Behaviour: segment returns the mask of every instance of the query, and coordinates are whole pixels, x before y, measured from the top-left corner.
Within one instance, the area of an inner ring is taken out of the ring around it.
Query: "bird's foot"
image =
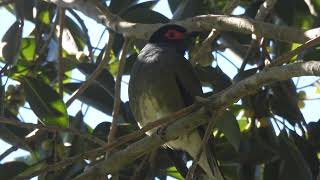
[[[164,141],[166,141],[166,130],[169,125],[169,123],[167,123],[159,127],[156,131],[157,135],[159,135],[160,138]]]
[[[207,98],[206,98],[199,96],[195,96],[195,101],[201,104],[207,104],[211,101]]]
[[[198,96],[195,96],[195,101],[200,104],[203,105],[203,106],[210,117],[211,115],[212,117],[212,107],[210,106],[210,102],[211,100],[210,99]]]

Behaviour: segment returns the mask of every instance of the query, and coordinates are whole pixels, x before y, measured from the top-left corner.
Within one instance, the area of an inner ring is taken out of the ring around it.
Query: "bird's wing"
[[[201,96],[203,95],[201,83],[197,77],[193,68],[189,62],[184,59],[180,61],[175,61],[177,62],[176,67],[176,80],[182,97],[184,101],[186,106],[191,105],[195,100],[195,96]],[[217,165],[216,161],[214,157],[213,142],[211,138],[210,138],[206,146],[205,152],[207,157],[208,163],[211,169],[213,174],[215,174],[214,170],[217,170]],[[199,127],[198,128],[198,132],[201,138],[203,138],[206,128],[206,126],[201,126]]]
[[[182,57],[177,57],[174,69],[175,69],[176,81],[178,85],[181,94],[186,106],[191,105],[193,102],[194,104],[195,96],[201,96],[203,95],[201,83],[200,82],[196,75],[194,70],[190,63]]]

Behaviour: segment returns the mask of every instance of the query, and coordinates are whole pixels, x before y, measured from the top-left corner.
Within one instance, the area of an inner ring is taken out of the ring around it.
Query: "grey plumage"
[[[200,82],[197,78],[190,63],[184,58],[183,53],[172,44],[164,43],[148,43],[141,51],[133,67],[131,74],[129,86],[129,92],[130,106],[135,117],[140,127],[142,127],[151,122],[185,107],[192,104],[194,101],[195,96],[202,96],[202,90]],[[194,131],[177,139],[166,143],[167,146],[174,149],[180,149],[186,151],[194,158],[196,155],[201,144],[201,137],[197,131]],[[203,153],[200,159],[199,164],[201,167],[211,179],[214,179],[212,168],[210,168],[206,155]],[[146,133],[149,134],[154,133],[155,130]]]

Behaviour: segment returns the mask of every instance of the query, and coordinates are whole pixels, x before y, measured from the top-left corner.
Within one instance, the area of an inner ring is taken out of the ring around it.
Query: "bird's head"
[[[167,44],[172,45],[178,48],[179,50],[184,51],[188,48],[191,43],[191,38],[195,36],[195,35],[196,34],[187,32],[187,31],[184,27],[177,25],[172,24],[170,25],[166,25],[160,28],[152,34],[152,35],[149,40],[149,43],[154,43],[159,44],[163,43]]]

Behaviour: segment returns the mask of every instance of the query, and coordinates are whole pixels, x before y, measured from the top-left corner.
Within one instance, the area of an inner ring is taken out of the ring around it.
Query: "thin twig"
[[[86,152],[69,158],[64,159],[64,160],[54,164],[48,166],[33,172],[27,175],[23,176],[16,177],[15,179],[28,179],[43,173],[44,172],[48,172],[56,170],[61,169],[69,165],[87,158],[95,157],[100,154],[107,151],[111,151],[114,148],[118,147],[127,143],[132,140],[136,139],[146,134],[144,133],[163,124],[170,123],[176,121],[176,120],[184,117],[197,110],[200,108],[200,104],[196,103],[180,110],[169,115],[159,119],[151,123],[149,123],[141,129],[124,136],[117,138],[117,140],[103,146]],[[1,123],[1,118],[0,121]]]
[[[231,60],[221,53],[219,52],[215,52],[218,54],[226,60],[233,66],[237,69],[240,69],[235,65],[237,64],[234,64]]]
[[[19,143],[17,144],[12,146],[0,155],[0,161],[4,159],[7,156],[13,152],[19,149],[20,146],[24,144]],[[26,145],[27,144],[32,141],[33,141],[41,135],[42,135],[42,132],[41,131],[37,131],[37,133],[29,137],[28,136],[30,135],[27,135],[27,138],[23,141]],[[32,132],[28,134],[34,133]]]
[[[92,49],[94,49],[93,54],[95,54],[96,50],[99,50],[101,51],[104,50],[97,47],[99,46],[102,39],[104,35],[107,30],[107,28],[105,28],[101,34],[98,41],[96,45],[97,46]]]
[[[302,100],[312,101],[315,100],[320,100],[320,97],[316,98],[307,98]]]
[[[298,87],[297,90],[303,89],[314,85],[315,83],[320,82],[320,79],[318,79],[309,84],[304,86]]]
[[[209,33],[208,37],[204,40],[194,56],[191,57],[190,62],[192,65],[196,65],[196,64],[198,61],[201,65],[201,58],[200,58],[203,54],[209,52],[207,51],[211,51],[211,44],[220,34],[220,32],[214,29]]]
[[[92,63],[94,59],[93,52],[93,48],[91,43],[90,38],[88,34],[88,30],[83,20],[74,10],[69,8],[68,10],[76,19],[79,23],[80,24],[85,36],[86,43],[88,48],[89,54],[89,58]]]
[[[261,4],[257,13],[255,17],[255,20],[260,21],[265,21],[265,20],[267,16],[273,8],[277,1],[278,0],[266,0],[265,2]],[[250,56],[254,50],[255,50],[258,45],[258,41],[259,43],[261,41],[261,37],[256,37],[256,38],[251,40],[250,46],[247,51],[241,66],[239,72],[240,72],[244,71],[245,67],[247,64],[249,60]]]
[[[111,51],[114,38],[115,35],[111,32],[109,32],[109,40],[106,46],[104,56],[102,60],[99,64],[95,70],[88,78],[71,96],[66,103],[66,106],[69,107],[75,99],[76,99],[89,87],[100,74],[108,63],[110,58],[110,51]]]
[[[62,41],[64,28],[65,10],[63,7],[59,7],[59,29],[58,46],[58,76],[59,92],[62,97],[63,95],[63,88],[64,70],[64,65],[63,52]]]
[[[0,2],[0,7],[5,6],[9,4],[14,2],[16,0],[8,0]]]
[[[201,145],[196,156],[193,160],[192,166],[190,168],[186,177],[186,180],[191,180],[193,179],[193,175],[197,166],[197,165],[205,147],[206,146],[209,139],[212,131],[216,124],[216,121],[211,120],[208,124],[207,128],[206,129],[204,136],[202,140]],[[215,176],[220,177],[221,175],[221,173],[220,173],[216,163],[214,162],[213,161],[214,165],[213,169],[214,167]],[[215,114],[215,117],[219,117],[221,115],[219,114]],[[223,112],[220,110],[215,111],[219,113]]]
[[[206,123],[208,117],[203,108],[199,108],[180,120],[167,127],[164,135],[160,136],[155,133],[127,146],[124,150],[120,150],[114,153],[107,159],[96,164],[80,175],[75,178],[76,180],[85,179],[97,173],[106,173],[104,172],[112,173],[116,172],[127,164],[132,162],[142,155],[159,146],[168,141],[173,140],[182,135],[192,130],[197,126]],[[234,84],[220,93],[218,93],[213,96],[209,97],[209,101],[205,104],[209,106],[213,111],[226,108],[243,97],[251,94],[256,93],[256,89],[276,81],[279,81],[298,76],[320,76],[320,63],[316,61],[310,61],[308,62],[291,64],[280,67],[274,67],[256,74]],[[217,112],[212,114],[218,114]]]
[[[121,84],[122,76],[124,69],[126,60],[126,56],[128,49],[129,45],[129,41],[128,38],[125,38],[122,49],[119,56],[119,64],[118,71],[115,83],[114,98],[114,103],[112,115],[112,121],[107,139],[109,144],[115,140],[117,131],[117,124],[118,116],[120,111],[121,95]]]
[[[151,155],[151,153],[149,154],[144,156],[139,164],[135,169],[132,176],[131,175],[130,180],[136,180],[138,179],[138,175],[140,175],[140,174],[144,169],[145,171],[145,164],[149,161],[147,161]]]
[[[271,68],[269,67],[279,66],[286,63],[290,61],[290,59],[297,55],[301,53],[305,50],[314,46],[320,44],[320,36],[319,36],[315,38],[310,40],[293,50],[283,54],[276,58],[273,62],[266,66],[268,67]]]
[[[196,54],[195,55],[191,57],[190,62],[192,65],[196,65],[196,64],[198,61],[201,65],[201,59],[203,58],[200,58],[201,56],[209,51],[211,51],[211,44],[220,34],[222,32],[214,29],[212,29],[207,38],[203,41],[201,45],[198,49]],[[238,6],[239,4],[239,0],[234,0],[227,4],[224,10],[224,14],[230,14],[234,8]]]
[[[53,36],[56,29],[56,25],[57,26],[59,22],[59,18],[56,18],[53,23],[51,27],[50,31],[47,37],[45,42],[43,43],[41,48],[40,49],[38,55],[39,53],[39,57],[40,57],[45,53],[48,46]]]
[[[27,123],[21,122],[16,120],[3,117],[0,117],[0,123],[13,125],[15,126],[24,128],[29,129],[37,129],[52,132],[68,132],[77,135],[102,146],[105,145],[106,145],[106,143],[98,138],[89,134],[82,133],[80,132],[76,129],[69,128],[65,128],[54,126],[44,126],[40,124]]]

